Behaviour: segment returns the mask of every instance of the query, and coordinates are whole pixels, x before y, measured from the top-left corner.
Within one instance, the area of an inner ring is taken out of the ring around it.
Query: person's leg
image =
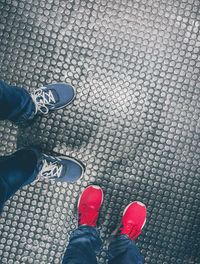
[[[63,83],[59,83],[49,84],[43,87],[36,89],[31,93],[29,93],[23,88],[6,84],[4,81],[0,80],[0,120],[7,119],[17,124],[23,123],[33,119],[35,115],[40,114],[48,114],[49,111],[60,109],[70,104],[75,99],[76,93],[74,87],[68,84]]]
[[[112,236],[108,250],[108,264],[143,264],[144,260],[139,250],[135,244],[134,240],[141,234],[141,231],[146,221],[146,209],[145,205],[140,202],[133,202],[128,205],[124,211],[120,227],[115,235]]]
[[[33,181],[36,177],[35,169],[36,167],[39,154],[40,153],[35,150],[29,149],[23,149],[18,151],[11,155],[3,157],[0,157],[0,213],[2,209],[4,204],[17,190]]]
[[[99,236],[99,232],[97,231],[96,226],[99,214],[100,208],[102,204],[103,200],[103,192],[101,188],[97,186],[89,186],[84,190],[79,199],[78,204],[78,220],[79,226],[71,235],[69,243],[65,252],[62,264],[97,264],[96,255],[99,251],[101,247],[101,241]]]
[[[10,156],[0,157],[0,208],[3,208],[5,201],[15,194],[15,192],[24,186],[32,182],[45,179],[58,181],[63,182],[74,182],[81,178],[83,175],[85,168],[83,164],[74,159],[69,157],[59,156],[57,157],[44,154],[34,148],[26,149],[19,150]]]
[[[17,122],[21,120],[22,121],[29,119],[31,119],[34,114],[35,110],[35,105],[31,97],[27,91],[23,88],[20,88],[16,86],[9,85],[3,81],[1,79],[0,81],[0,120],[9,119],[10,121]]]
[[[109,246],[109,252],[108,254],[109,264],[143,264],[144,262],[143,256],[141,254],[139,250],[135,244],[135,242],[130,239],[125,235],[121,235],[119,236],[114,236],[111,238],[111,242]]]
[[[74,231],[73,232],[70,237],[70,240],[63,259],[63,264],[97,264],[96,255],[99,251],[101,247],[101,241],[99,237],[99,233],[96,228],[88,226],[80,226],[79,228]]]

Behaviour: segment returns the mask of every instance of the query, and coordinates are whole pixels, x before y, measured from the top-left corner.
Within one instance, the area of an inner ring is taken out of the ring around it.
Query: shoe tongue
[[[44,165],[44,162],[43,162],[45,158],[46,157],[42,157],[38,160],[37,169],[37,175],[39,173]],[[62,168],[61,173],[59,178],[62,178],[62,175],[65,175],[65,170],[66,172],[65,166],[62,166]],[[56,161],[49,156],[47,162],[47,163],[51,162],[55,162]],[[57,178],[56,176],[55,179]]]

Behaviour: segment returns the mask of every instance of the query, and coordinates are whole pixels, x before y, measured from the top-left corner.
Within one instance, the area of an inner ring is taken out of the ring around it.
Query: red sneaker
[[[143,203],[136,201],[131,203],[125,208],[122,218],[121,223],[121,225],[118,231],[119,234],[127,235],[131,240],[135,240],[141,233],[141,231],[146,221],[146,216],[147,212],[146,207]]]
[[[100,210],[100,208],[103,202],[103,191],[99,186],[91,185],[84,190],[79,199],[78,204],[78,222],[79,226],[81,225],[85,225],[93,227],[95,227],[97,222]]]

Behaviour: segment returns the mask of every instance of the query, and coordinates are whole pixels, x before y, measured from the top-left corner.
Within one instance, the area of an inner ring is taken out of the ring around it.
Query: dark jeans
[[[7,85],[4,81],[0,80],[0,120],[8,119],[9,120],[14,122],[19,123],[26,121],[33,118],[35,110],[35,106],[30,95],[24,88],[20,88],[15,86]]]
[[[16,191],[25,185],[31,182],[35,179],[34,171],[37,161],[37,153],[31,150],[26,149],[18,151],[12,155],[4,157],[0,157],[0,213],[5,201],[11,197]],[[9,120],[18,123],[31,119],[34,115],[35,107],[30,95],[24,88],[20,88],[15,86],[11,86],[0,80],[0,120],[8,119]]]
[[[72,232],[68,246],[65,252],[62,264],[97,264],[96,254],[100,251],[102,244],[99,235],[99,233],[96,228],[91,227],[87,226],[82,226]],[[143,264],[144,262],[143,258],[140,252],[134,242],[129,239],[125,234],[120,236],[114,236],[111,238],[111,242],[108,248],[108,264]]]
[[[23,150],[19,150],[10,156],[0,157],[0,214],[1,212],[4,204],[9,198],[15,194],[15,192],[19,190],[19,189],[35,180],[37,175],[36,167],[39,156],[36,151],[31,150],[33,149],[21,149]]]

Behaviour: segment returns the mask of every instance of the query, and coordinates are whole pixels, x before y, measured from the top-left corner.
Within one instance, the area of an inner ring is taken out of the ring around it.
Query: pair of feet
[[[74,182],[81,178],[85,170],[84,165],[79,161],[71,157],[61,156],[54,157],[49,155],[41,154],[35,170],[38,172],[36,180],[47,179],[52,179],[56,181],[67,182]],[[62,83],[57,83],[53,84],[50,84],[38,89],[34,90],[30,95],[32,99],[35,109],[34,114],[31,115],[31,119],[38,115],[45,115],[49,113],[49,111],[57,110],[62,108],[72,103],[75,98],[76,94],[74,87],[68,84]],[[38,154],[38,150],[33,148],[32,147],[32,151]]]
[[[82,177],[85,169],[83,165],[78,161],[69,157],[55,157],[43,154],[41,154],[39,159],[36,170],[38,172],[37,179],[53,179],[57,181],[61,181],[72,182],[76,181]],[[74,89],[71,85],[63,83],[56,83],[54,84],[50,84],[44,87],[37,89],[32,93],[30,94],[34,104],[35,108],[34,116],[40,114],[48,114],[50,111],[60,109],[70,104],[75,98],[76,94]],[[90,186],[84,190],[79,199],[78,206],[79,226],[84,225],[95,227],[96,226],[101,206],[103,202],[103,190],[97,186]],[[129,204],[124,211],[118,233],[119,234],[127,235],[131,239],[136,239],[140,234],[146,220],[146,206],[140,202],[136,201]],[[32,149],[36,154],[39,151]]]
[[[84,226],[96,227],[100,211],[101,206],[103,202],[103,190],[99,186],[91,185],[84,190],[81,195],[78,202],[78,222],[79,226]],[[123,214],[120,225],[116,233],[118,235],[126,235],[129,239],[134,240],[141,234],[141,231],[145,224],[146,220],[146,216],[147,212],[146,207],[142,202],[134,201],[127,206],[124,211]]]

